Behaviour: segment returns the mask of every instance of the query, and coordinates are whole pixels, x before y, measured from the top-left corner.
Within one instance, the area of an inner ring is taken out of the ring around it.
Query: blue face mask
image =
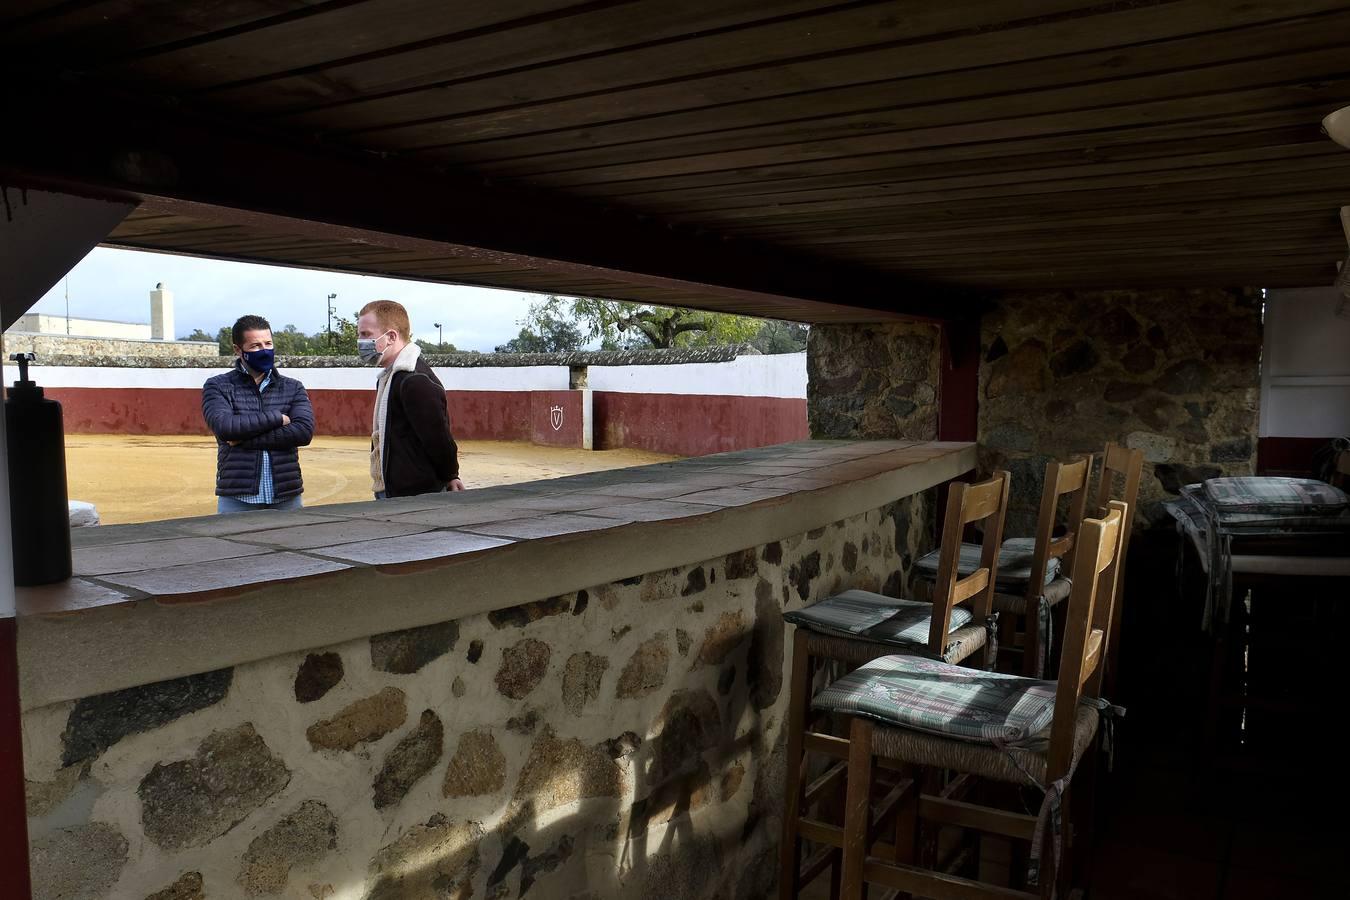
[[[270,348],[242,352],[242,356],[246,364],[255,372],[265,373],[273,369],[274,363],[275,350]]]

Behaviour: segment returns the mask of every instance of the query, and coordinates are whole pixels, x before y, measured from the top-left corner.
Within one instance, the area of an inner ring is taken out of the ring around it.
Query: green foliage
[[[805,348],[805,326],[730,314],[590,298],[565,299],[551,296],[531,307],[518,337],[504,347],[508,348],[542,346],[549,342],[538,340],[557,331],[559,322],[572,323],[582,342],[598,340],[602,350],[658,348],[682,348],[750,344],[765,352],[792,352]]]
[[[778,320],[766,320],[751,340],[751,345],[764,354],[775,354],[797,352],[806,350],[808,328],[803,324]]]
[[[555,297],[543,303],[532,305],[517,336],[504,344],[496,347],[494,352],[509,353],[568,352],[583,349],[587,339],[571,316],[558,310]]]
[[[278,356],[351,356],[356,354],[357,317],[354,313],[351,319],[338,316],[334,317],[331,337],[326,329],[307,335],[292,324],[273,330],[273,343]],[[230,356],[234,353],[230,326],[221,326],[215,339],[219,345],[221,355]],[[193,340],[213,340],[199,329],[186,339]],[[442,352],[453,352],[453,345],[447,345],[450,349]]]
[[[414,342],[421,348],[424,354],[446,354],[459,352],[456,346],[450,342],[439,343],[422,340],[415,340]]]
[[[211,335],[198,328],[187,335],[179,337],[178,340],[185,341],[210,342],[216,342],[219,337]]]

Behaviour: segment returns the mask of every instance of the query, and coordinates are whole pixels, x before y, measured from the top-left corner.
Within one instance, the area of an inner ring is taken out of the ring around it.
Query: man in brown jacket
[[[383,367],[377,381],[372,427],[370,470],[376,499],[465,489],[459,475],[456,443],[451,435],[445,388],[421,355],[420,347],[410,341],[410,322],[405,308],[395,301],[377,300],[364,305],[358,317],[358,353],[365,362]]]

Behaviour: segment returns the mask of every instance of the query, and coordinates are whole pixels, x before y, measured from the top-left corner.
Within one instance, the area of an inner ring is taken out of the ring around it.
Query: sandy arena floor
[[[105,525],[214,514],[215,443],[211,438],[178,436],[67,435],[66,442],[69,498],[95,503]],[[514,442],[460,441],[461,472],[469,489],[662,462],[676,457],[636,450],[588,451],[546,447]],[[320,437],[301,452],[306,506],[371,499],[367,437]]]

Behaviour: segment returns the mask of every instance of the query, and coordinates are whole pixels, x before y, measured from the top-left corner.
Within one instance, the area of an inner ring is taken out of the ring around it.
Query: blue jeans
[[[267,509],[282,510],[298,510],[303,508],[302,495],[296,496],[268,504],[258,503],[247,503],[234,497],[218,496],[218,514],[247,512]]]

